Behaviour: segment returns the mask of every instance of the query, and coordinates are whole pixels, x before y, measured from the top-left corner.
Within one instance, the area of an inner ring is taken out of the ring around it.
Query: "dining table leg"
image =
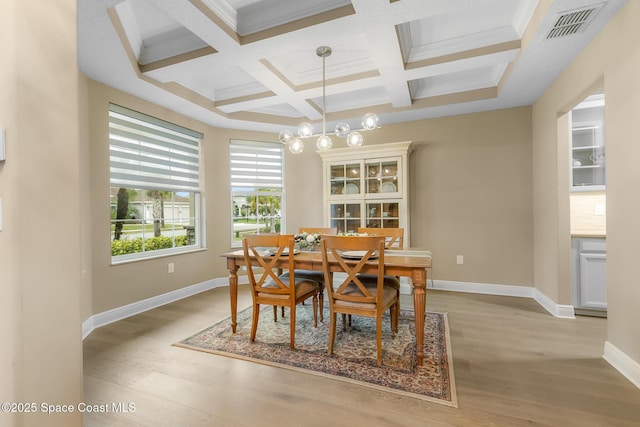
[[[412,279],[414,288],[413,292],[414,302],[415,327],[416,335],[416,353],[418,365],[423,365],[424,357],[424,324],[426,300],[426,270],[422,270],[419,272],[414,272]]]
[[[231,309],[231,322],[232,332],[235,333],[236,332],[237,318],[237,309],[238,287],[238,278],[237,273],[239,266],[236,264],[234,259],[227,258],[227,268],[229,272],[229,286]]]

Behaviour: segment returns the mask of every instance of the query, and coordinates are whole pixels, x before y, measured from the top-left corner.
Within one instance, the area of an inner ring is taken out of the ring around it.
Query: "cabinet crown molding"
[[[351,148],[342,148],[334,149],[318,153],[324,161],[337,159],[341,160],[369,158],[374,157],[382,157],[404,155],[408,155],[410,152],[412,141],[403,141],[397,142],[376,144]]]

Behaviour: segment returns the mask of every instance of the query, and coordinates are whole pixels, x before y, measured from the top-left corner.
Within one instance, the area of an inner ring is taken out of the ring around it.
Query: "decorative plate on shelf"
[[[397,192],[397,188],[395,184],[391,182],[386,182],[382,184],[380,188],[382,193]]]
[[[357,194],[359,193],[359,189],[358,186],[352,183],[347,183],[343,190],[343,194]]]
[[[346,251],[341,254],[342,259],[343,258],[348,259],[358,260],[362,258],[367,252],[368,251]],[[378,258],[378,254],[374,253],[369,259],[374,259]]]

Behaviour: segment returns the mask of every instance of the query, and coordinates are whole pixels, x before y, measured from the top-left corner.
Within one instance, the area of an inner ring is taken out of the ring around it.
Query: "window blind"
[[[199,147],[202,134],[123,107],[111,104],[109,110],[110,181],[112,186],[148,189],[159,189],[175,191],[200,191],[199,168]]]
[[[236,140],[231,140],[230,145],[230,157],[231,187],[233,192],[248,192],[265,190],[278,191],[282,191],[283,185],[283,144],[277,143]]]

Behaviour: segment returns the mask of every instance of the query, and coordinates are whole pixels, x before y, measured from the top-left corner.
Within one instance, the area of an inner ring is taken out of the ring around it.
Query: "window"
[[[230,140],[230,165],[231,201],[233,223],[231,241],[233,247],[241,246],[243,235],[247,233],[272,232],[280,232],[284,223],[283,213],[284,209],[283,176],[283,145],[279,143],[262,142],[238,140]]]
[[[109,110],[109,126],[111,233],[111,250],[113,262],[152,257],[191,250],[201,247],[199,159],[199,145],[203,134],[112,104]]]

